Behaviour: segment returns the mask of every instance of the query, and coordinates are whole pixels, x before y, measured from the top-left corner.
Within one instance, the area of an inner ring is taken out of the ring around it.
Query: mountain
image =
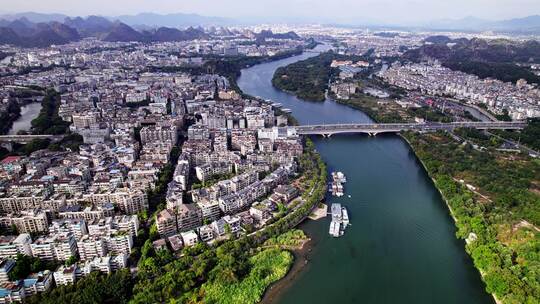
[[[27,18],[23,17],[22,18],[13,20],[14,21],[7,22],[4,26],[9,28],[13,30],[17,35],[22,36],[29,36],[33,33],[35,24],[31,22],[27,19]]]
[[[194,28],[191,27],[183,31],[174,28],[160,27],[152,34],[151,39],[153,41],[165,42],[166,41],[183,41],[190,40],[207,38],[209,36],[203,30]]]
[[[104,36],[103,40],[113,42],[125,42],[136,41],[140,42],[149,40],[147,37],[126,24],[121,22],[115,22],[112,27],[110,31]]]
[[[263,30],[259,33],[255,33],[255,38],[259,40],[270,39],[300,39],[300,38],[296,33],[292,31],[285,33],[274,33],[270,30]]]
[[[424,25],[425,28],[441,30],[456,30],[479,31],[490,31],[511,32],[534,33],[540,33],[540,15],[534,15],[526,17],[495,21],[486,20],[473,17],[468,17],[461,19],[448,19],[435,21]]]
[[[6,27],[0,27],[0,44],[11,44],[16,45],[20,44],[21,41],[19,36],[17,35],[13,29]]]
[[[0,29],[0,43],[17,45],[27,47],[45,47],[54,44],[63,44],[79,40],[80,36],[76,30],[62,23],[54,21],[47,23],[32,23],[24,17],[8,22],[4,22],[2,27]]]
[[[527,16],[529,17],[512,19],[495,22],[494,28],[498,29],[518,31],[536,30],[540,30],[540,15]]]
[[[158,27],[183,27],[204,25],[202,26],[211,25],[229,25],[235,23],[231,19],[219,17],[210,17],[193,14],[184,14],[180,13],[168,14],[143,13],[135,15],[124,15],[111,18],[132,26],[137,25],[144,25]]]
[[[0,15],[0,19],[9,20],[9,21],[24,18],[33,23],[51,22],[52,21],[61,22],[67,18],[68,16],[61,14],[47,14],[31,12],[24,12],[22,13],[10,14],[6,14]]]
[[[201,28],[190,27],[184,30],[167,27],[159,27],[158,29],[148,28],[139,31],[128,25],[120,21],[112,22],[104,17],[94,16],[90,16],[86,18],[78,17],[65,19],[64,23],[54,21],[46,23],[32,23],[25,17],[13,20],[4,20],[0,21],[0,44],[12,44],[25,47],[43,47],[64,44],[86,37],[92,36],[100,38],[105,41],[118,42],[127,42],[132,41],[143,42],[160,41],[158,42],[173,41],[182,41],[207,38],[210,36]]]
[[[485,27],[490,21],[470,16],[460,19],[449,19],[437,20],[426,24],[425,27],[432,29],[461,30],[484,29]]]
[[[94,36],[105,33],[109,32],[113,27],[114,23],[106,18],[98,16],[88,16],[87,18],[77,17],[73,18],[69,18],[69,17],[64,20],[64,24],[73,28],[77,30],[81,36],[86,37],[90,36]]]
[[[36,24],[36,28],[38,29],[38,36],[44,31],[49,31],[54,33],[63,39],[67,42],[76,41],[81,38],[77,30],[62,23],[58,22],[50,22],[42,25],[40,24]]]
[[[58,45],[65,44],[70,42],[79,40],[80,36],[76,30],[59,22],[52,22],[48,23],[39,23],[34,26],[34,31],[28,36],[21,36],[22,41],[21,45],[29,47],[44,47],[52,45]]]

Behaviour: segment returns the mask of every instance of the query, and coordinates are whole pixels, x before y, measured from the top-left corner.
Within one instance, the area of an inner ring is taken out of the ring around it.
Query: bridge
[[[459,128],[472,128],[484,130],[491,129],[514,130],[522,129],[528,124],[525,122],[517,121],[515,122],[463,122],[441,123],[435,123],[431,122],[425,123],[379,123],[357,124],[332,124],[295,126],[295,128],[298,134],[303,135],[321,135],[328,137],[334,134],[347,133],[364,133],[373,136],[382,133],[395,133],[403,131],[422,131],[426,132],[430,131],[445,130],[450,131]]]
[[[11,151],[13,148],[13,143],[26,144],[30,143],[32,140],[39,139],[48,139],[54,142],[59,141],[65,136],[61,135],[0,135],[0,144],[1,146],[6,148]]]

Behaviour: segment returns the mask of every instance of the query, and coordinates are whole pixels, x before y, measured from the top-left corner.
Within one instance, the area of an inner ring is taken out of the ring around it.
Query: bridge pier
[[[330,138],[332,134],[322,134],[324,138]]]
[[[368,135],[371,137],[375,137],[379,132],[368,132]]]

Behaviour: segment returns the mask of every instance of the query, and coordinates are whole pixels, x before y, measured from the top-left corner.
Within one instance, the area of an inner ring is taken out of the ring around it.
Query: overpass
[[[48,139],[54,142],[59,141],[65,136],[61,135],[0,135],[0,145],[8,149],[8,150],[12,150],[13,148],[13,143],[26,144],[30,143],[32,140],[39,139]]]
[[[298,134],[303,135],[317,135],[330,136],[334,134],[347,133],[364,133],[373,136],[382,133],[395,133],[403,131],[422,131],[426,132],[430,131],[445,130],[450,131],[459,128],[472,128],[484,130],[491,129],[513,130],[522,129],[528,124],[525,122],[517,121],[515,122],[463,122],[441,123],[435,123],[431,122],[425,123],[378,123],[356,124],[336,124],[308,125],[296,126],[295,128]]]

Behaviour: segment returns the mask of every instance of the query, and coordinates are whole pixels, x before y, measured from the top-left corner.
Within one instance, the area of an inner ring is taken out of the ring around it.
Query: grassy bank
[[[293,256],[289,251],[281,250],[277,249],[268,249],[260,252],[249,259],[250,267],[249,273],[240,281],[231,282],[221,281],[216,281],[204,284],[201,288],[201,292],[204,296],[204,303],[213,303],[232,304],[241,303],[245,304],[258,303],[261,299],[266,289],[269,285],[285,276],[293,261]]]
[[[540,224],[540,198],[539,194],[540,162],[521,155],[511,157],[496,151],[477,151],[469,145],[461,145],[444,133],[428,134],[405,133],[405,136],[447,202],[455,219],[457,229],[456,237],[469,240],[466,249],[473,259],[475,265],[481,273],[488,292],[494,294],[501,303],[537,303],[540,298],[540,284],[538,278],[540,271],[540,259],[538,253],[540,236],[538,228]]]

